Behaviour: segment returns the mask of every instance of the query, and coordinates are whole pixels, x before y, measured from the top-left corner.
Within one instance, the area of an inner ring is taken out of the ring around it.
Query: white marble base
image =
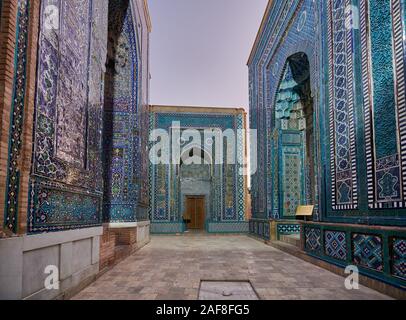
[[[137,228],[137,240],[138,248],[140,248],[144,246],[150,242],[150,221],[146,222],[140,223],[138,227]]]
[[[0,239],[0,299],[54,299],[75,289],[92,280],[99,271],[100,237],[104,231],[102,227],[91,228],[24,236],[12,238]],[[49,275],[44,272],[48,265],[56,266],[59,271],[59,290],[49,290],[45,288],[45,280]]]

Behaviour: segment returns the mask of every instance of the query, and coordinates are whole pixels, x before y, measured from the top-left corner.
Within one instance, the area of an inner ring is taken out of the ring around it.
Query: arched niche
[[[138,50],[135,30],[136,22],[133,13],[132,2],[128,0],[110,0],[108,8],[108,33],[107,56],[105,82],[103,134],[104,198],[104,207],[103,214],[105,222],[132,222],[137,221],[137,207],[139,192],[136,165],[139,161],[140,143],[139,120],[137,116],[138,108]]]
[[[272,117],[272,175],[274,188],[273,193],[273,213],[275,217],[287,219],[295,219],[297,207],[301,205],[316,205],[316,183],[314,131],[314,115],[313,100],[311,92],[310,65],[307,55],[302,52],[291,55],[286,61],[281,78],[276,92]]]

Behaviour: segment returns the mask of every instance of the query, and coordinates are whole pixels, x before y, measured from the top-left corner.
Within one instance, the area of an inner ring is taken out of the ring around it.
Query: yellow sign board
[[[300,206],[298,207],[296,212],[296,216],[312,216],[313,214],[314,209],[314,205],[308,205],[306,206]]]

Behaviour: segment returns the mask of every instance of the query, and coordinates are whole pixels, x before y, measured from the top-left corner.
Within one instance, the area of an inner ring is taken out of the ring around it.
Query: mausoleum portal
[[[245,121],[245,113],[243,109],[207,108],[151,106],[150,111],[150,133],[159,131],[167,137],[170,148],[163,153],[168,154],[166,163],[153,163],[150,167],[150,183],[151,187],[150,210],[151,229],[153,233],[181,233],[190,229],[198,229],[214,233],[222,233],[229,232],[240,233],[248,230],[246,206],[247,189],[245,168],[246,164]],[[150,150],[156,145],[155,141],[150,141]],[[176,154],[173,148],[175,144],[179,149]],[[163,137],[155,137],[158,141],[162,141]],[[194,223],[197,214],[198,224]]]

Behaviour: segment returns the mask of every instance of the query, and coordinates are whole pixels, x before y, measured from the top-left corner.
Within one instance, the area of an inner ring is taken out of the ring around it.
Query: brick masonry
[[[10,121],[10,116],[14,83],[14,61],[15,55],[16,33],[17,11],[18,1],[12,0],[3,0],[2,5],[0,31],[0,111],[2,120],[0,124],[0,237],[6,236],[3,229],[4,220],[5,200],[8,160]],[[36,71],[36,63],[38,42],[39,12],[40,1],[30,1],[30,15],[29,34],[27,52],[26,91],[24,111],[22,145],[18,166],[20,171],[20,184],[18,222],[18,234],[24,234],[26,231],[29,177],[31,168],[32,138]]]
[[[16,25],[17,1],[4,0],[2,4],[0,31],[0,109],[1,117],[2,121],[0,123],[0,237],[3,231],[4,217],[5,193],[7,170],[6,172],[8,153],[9,129],[10,110],[11,106],[13,85],[14,63],[15,35]]]
[[[141,246],[137,242],[137,227],[129,228],[116,228],[118,229],[110,228],[106,223],[103,227],[103,234],[102,239],[100,245],[100,270],[102,271],[116,264],[120,261],[127,257],[137,250]]]
[[[116,242],[116,236],[114,232],[110,231],[107,225],[103,225],[103,233],[100,244],[100,270],[102,270],[114,264],[114,254]]]

